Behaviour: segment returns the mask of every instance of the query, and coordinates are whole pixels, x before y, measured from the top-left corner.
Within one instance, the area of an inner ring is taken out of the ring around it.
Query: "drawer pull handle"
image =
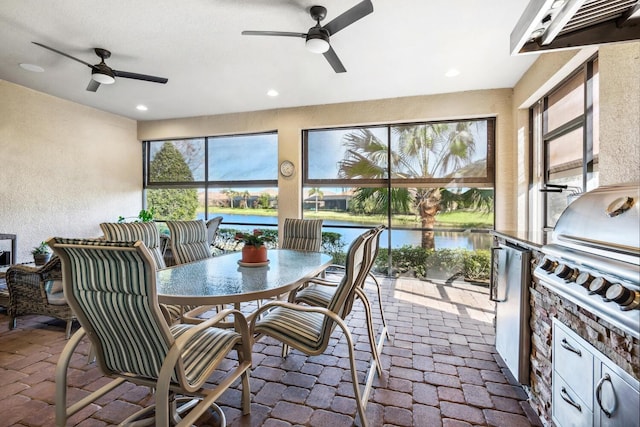
[[[599,406],[602,412],[609,418],[610,418],[612,414],[615,410],[615,399],[614,401],[614,407],[610,411],[602,407],[601,395],[602,387],[605,381],[609,381],[611,384],[611,379],[608,373],[605,373],[603,377],[598,381],[596,388],[596,399]],[[615,398],[615,393],[613,397]]]
[[[561,346],[567,350],[572,352],[578,355],[579,356],[581,356],[581,350],[578,349],[569,344],[565,338],[563,338],[561,342]]]
[[[564,386],[561,389],[561,396],[563,400],[571,405],[581,412],[581,405],[574,401],[571,397],[567,392]]]

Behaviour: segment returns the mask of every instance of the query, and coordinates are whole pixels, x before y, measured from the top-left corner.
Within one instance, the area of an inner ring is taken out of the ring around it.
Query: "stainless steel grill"
[[[640,338],[640,183],[601,187],[583,194],[567,207],[560,217],[553,231],[550,244],[543,246],[542,251],[545,256],[533,273],[540,283],[625,332],[636,338]]]

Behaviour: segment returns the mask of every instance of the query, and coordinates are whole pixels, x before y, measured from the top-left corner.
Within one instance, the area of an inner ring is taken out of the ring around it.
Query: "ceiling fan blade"
[[[323,26],[323,28],[329,31],[330,35],[334,35],[334,34],[355,22],[373,12],[373,6],[370,0],[364,0]]]
[[[118,77],[133,79],[146,81],[165,84],[169,79],[160,77],[128,72],[124,71],[112,70],[115,76]]]
[[[100,83],[92,79],[91,78],[90,82],[87,87],[86,91],[96,92],[99,87],[100,87]]]
[[[86,62],[80,59],[74,57],[58,50],[40,43],[36,42],[31,42],[34,44],[54,52],[73,60],[74,60],[83,64],[93,69],[93,65]]]
[[[286,32],[274,31],[242,31],[242,35],[266,36],[282,36],[295,37],[306,38],[307,34],[303,33]]]
[[[346,70],[344,66],[331,46],[328,51],[324,53],[323,54],[336,73],[342,73],[346,72]]]

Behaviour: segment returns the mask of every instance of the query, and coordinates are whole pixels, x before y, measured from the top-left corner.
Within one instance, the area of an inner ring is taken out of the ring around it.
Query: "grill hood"
[[[534,53],[549,50],[573,48],[582,46],[636,40],[640,40],[640,0],[531,0],[511,34],[510,41],[511,54]]]

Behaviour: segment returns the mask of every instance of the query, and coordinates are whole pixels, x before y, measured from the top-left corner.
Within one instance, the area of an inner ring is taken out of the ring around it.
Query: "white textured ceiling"
[[[336,75],[323,56],[306,51],[303,38],[242,36],[241,30],[274,30],[306,33],[314,23],[307,12],[311,5],[320,4],[329,9],[325,23],[357,4],[358,0],[57,0],[1,0],[0,5],[0,78],[59,97],[138,120],[160,119],[409,96],[495,88],[513,87],[537,55],[509,56],[509,35],[529,0],[372,0],[375,12],[334,35],[330,43],[348,70]],[[48,45],[92,64],[100,62],[92,48],[102,46],[113,53],[106,63],[114,69],[169,78],[167,85],[120,78],[112,85],[102,85],[95,93],[86,91],[91,71],[87,66],[34,45],[32,40]],[[34,64],[46,69],[41,73],[28,72],[19,67],[20,62]],[[452,78],[444,77],[449,68],[457,68],[461,74]],[[276,99],[265,95],[270,88],[281,93]],[[146,104],[150,110],[141,113],[134,108],[138,104]]]

